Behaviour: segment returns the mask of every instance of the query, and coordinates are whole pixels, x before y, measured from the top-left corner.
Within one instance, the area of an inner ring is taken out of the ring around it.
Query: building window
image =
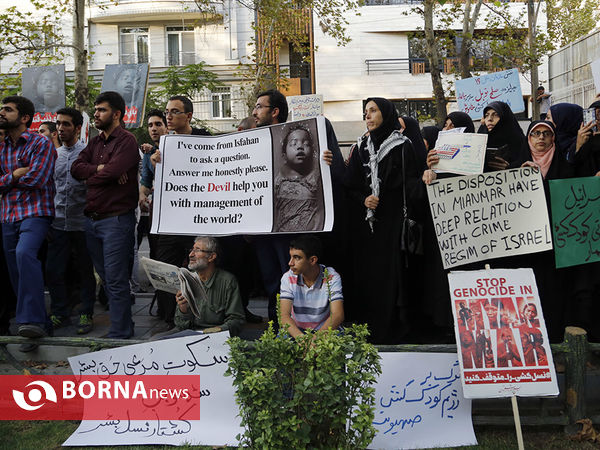
[[[173,66],[195,64],[194,26],[166,26],[167,38],[167,51],[168,65]]]
[[[224,87],[222,88],[217,88],[211,93],[212,107],[212,118],[231,118],[231,91],[229,87]]]
[[[131,64],[148,63],[149,59],[148,44],[148,28],[142,27],[131,27],[127,28],[121,28],[120,33],[120,64]]]

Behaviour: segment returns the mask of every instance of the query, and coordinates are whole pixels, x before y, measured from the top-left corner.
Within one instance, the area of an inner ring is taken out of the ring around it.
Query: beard
[[[18,119],[13,121],[12,122],[7,120],[0,120],[0,129],[6,130],[10,130],[14,129],[18,127],[20,123]]]
[[[96,129],[97,128],[99,130],[104,130],[109,129],[112,124],[112,118],[109,119],[105,121],[98,120],[98,123],[96,123],[96,119],[94,119],[94,124]]]
[[[188,265],[188,269],[191,271],[200,271],[205,269],[208,267],[208,263],[209,262],[204,259],[198,259],[194,262],[190,262]]]

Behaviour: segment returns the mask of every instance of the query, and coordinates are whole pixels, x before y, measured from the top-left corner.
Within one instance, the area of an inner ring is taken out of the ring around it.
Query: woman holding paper
[[[409,330],[408,301],[406,294],[407,282],[404,253],[401,249],[401,237],[404,197],[409,201],[408,210],[409,217],[418,220],[416,207],[425,207],[424,191],[419,179],[423,169],[410,141],[400,131],[400,125],[395,107],[390,101],[383,98],[368,98],[365,109],[365,119],[368,132],[358,139],[357,146],[350,159],[345,178],[345,184],[348,191],[350,214],[349,250],[352,254],[352,276],[347,278],[349,287],[345,292],[368,324],[371,334],[371,341],[375,343],[398,343]]]

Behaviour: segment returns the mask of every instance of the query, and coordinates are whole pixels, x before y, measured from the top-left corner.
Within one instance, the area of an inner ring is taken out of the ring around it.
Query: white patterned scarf
[[[392,149],[408,140],[399,130],[394,130],[382,143],[378,151],[376,153],[370,135],[367,139],[366,148],[369,155],[369,161],[363,165],[369,168],[371,173],[367,174],[370,178],[371,195],[379,197],[380,189],[380,180],[378,177],[378,168],[379,164],[389,153]],[[366,219],[369,223],[372,232],[374,233],[375,211],[367,207],[366,212]],[[357,144],[359,149],[366,136],[362,135],[358,140]]]

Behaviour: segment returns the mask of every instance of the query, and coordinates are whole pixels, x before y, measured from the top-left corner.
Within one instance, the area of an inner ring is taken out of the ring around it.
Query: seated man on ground
[[[177,307],[174,320],[176,327],[175,331],[190,330],[201,330],[205,333],[219,332],[229,330],[232,335],[238,334],[244,322],[244,315],[238,283],[235,277],[230,273],[218,268],[216,264],[219,250],[217,241],[214,237],[206,236],[200,236],[195,239],[194,245],[189,254],[189,262],[188,269],[193,272],[200,282],[204,294],[188,300],[179,290],[176,295]],[[190,307],[189,301],[193,301],[198,312],[197,317]]]
[[[280,288],[280,308],[281,312],[280,323],[289,325],[288,332],[293,337],[298,337],[308,329],[318,331],[325,331],[330,328],[334,330],[339,328],[344,319],[344,314],[341,276],[332,268],[319,264],[319,258],[321,254],[321,244],[318,238],[306,235],[295,238],[290,244],[290,259],[288,264],[291,269],[282,276]]]

